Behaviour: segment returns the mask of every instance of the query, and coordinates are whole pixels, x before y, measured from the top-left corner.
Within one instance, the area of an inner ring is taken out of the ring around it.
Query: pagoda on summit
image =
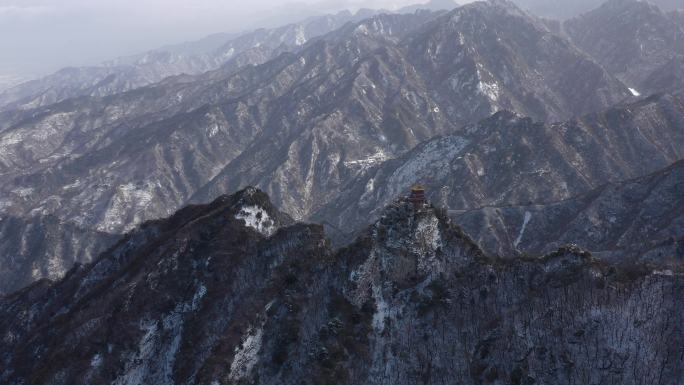
[[[426,202],[425,187],[420,184],[416,184],[411,187],[411,192],[409,196],[408,201],[413,204],[415,210],[419,210],[423,208]]]

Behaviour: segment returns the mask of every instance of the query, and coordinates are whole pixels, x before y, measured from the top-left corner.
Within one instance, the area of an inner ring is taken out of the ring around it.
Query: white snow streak
[[[124,373],[113,382],[114,385],[137,385],[145,383],[153,383],[161,385],[169,385],[173,383],[173,369],[182,338],[185,321],[184,314],[195,311],[199,308],[200,302],[207,292],[206,287],[200,283],[191,301],[177,303],[175,309],[158,320],[148,320],[140,322],[140,330],[145,332],[138,344],[138,349],[128,357]]]
[[[234,55],[235,51],[235,49],[234,48],[230,48],[227,52],[224,53],[223,57],[226,59],[230,58]]]
[[[532,218],[532,214],[528,211],[526,211],[524,215],[524,220],[521,228],[519,234],[514,243],[514,246],[517,248],[521,241],[525,231],[526,227],[531,219]]]
[[[295,44],[296,46],[300,46],[304,45],[307,41],[307,40],[303,26],[298,26],[296,30]]]
[[[102,362],[102,355],[98,353],[94,356],[92,358],[90,363],[91,367],[95,368],[101,366]]]
[[[374,284],[372,289],[373,295],[376,305],[376,311],[373,315],[372,323],[375,330],[380,331],[384,330],[385,319],[390,316],[390,306],[384,298],[382,294],[380,287]]]
[[[499,87],[497,83],[488,83],[481,80],[478,85],[478,91],[487,97],[493,102],[498,101],[500,93]]]

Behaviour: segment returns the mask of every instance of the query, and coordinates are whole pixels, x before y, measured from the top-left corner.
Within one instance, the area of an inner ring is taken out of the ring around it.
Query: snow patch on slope
[[[417,247],[414,251],[418,256],[418,271],[428,275],[443,270],[441,263],[437,257],[437,250],[441,248],[443,244],[441,233],[439,226],[439,220],[434,214],[421,219],[418,223],[415,230],[415,243]]]
[[[256,205],[242,207],[240,210],[235,216],[236,219],[245,221],[245,225],[254,229],[263,235],[268,236],[272,235],[276,229],[274,222],[267,213],[266,210]]]
[[[516,239],[513,245],[517,248],[520,243],[522,240],[526,227],[531,219],[532,218],[532,214],[528,211],[526,211],[524,215],[524,218],[523,223],[517,238]]]
[[[301,25],[297,27],[295,34],[296,34],[295,39],[295,44],[296,46],[300,46],[304,45],[307,41],[306,35],[303,26],[301,26]]]
[[[430,251],[436,251],[441,245],[441,234],[439,228],[439,219],[435,216],[431,216],[421,219],[417,224],[415,233],[417,241],[417,244],[425,248]]]
[[[147,185],[141,188],[132,183],[119,185],[111,199],[108,207],[104,214],[102,224],[98,226],[98,230],[113,233],[119,232],[124,225],[126,219],[124,214],[133,207],[134,217],[132,222],[122,230],[129,231],[142,222],[144,213],[150,203],[152,203],[154,195],[153,192],[155,185]]]
[[[207,291],[206,286],[200,283],[190,301],[176,303],[176,308],[160,320],[148,320],[140,322],[140,330],[145,332],[138,344],[138,349],[127,358],[125,372],[114,381],[113,385],[137,385],[146,383],[165,384],[173,384],[173,370],[182,338],[185,322],[185,314],[196,311],[199,307],[201,299],[205,296]]]
[[[390,306],[384,298],[382,294],[382,290],[377,285],[373,285],[372,293],[376,306],[376,310],[373,316],[372,323],[375,330],[380,331],[384,330],[385,321],[390,315]]]
[[[263,335],[263,328],[260,327],[255,330],[250,328],[243,339],[241,346],[237,347],[230,369],[230,379],[236,381],[246,378],[251,372],[258,359],[258,353],[261,347]]]
[[[90,363],[91,367],[96,368],[101,366],[102,364],[103,358],[102,360],[102,355],[98,353],[99,354],[94,355],[92,358]]]
[[[150,321],[141,324],[140,329],[145,331],[145,332],[138,345],[138,349],[134,360],[130,360],[134,363],[127,367],[125,374],[117,378],[113,383],[115,385],[135,385],[142,384],[148,367],[143,363],[152,358],[154,351],[154,347],[158,332],[156,322]]]
[[[233,48],[231,48],[223,54],[223,58],[226,59],[228,59],[235,55],[235,49]]]
[[[478,85],[478,91],[489,99],[493,102],[497,102],[499,98],[500,94],[500,89],[498,83],[491,83],[480,81]]]
[[[366,158],[344,162],[345,166],[351,168],[355,168],[366,169],[378,163],[384,162],[390,158],[384,151],[380,150],[378,152]]]

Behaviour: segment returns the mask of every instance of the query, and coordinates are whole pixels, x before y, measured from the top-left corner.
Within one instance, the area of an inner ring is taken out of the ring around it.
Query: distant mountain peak
[[[625,16],[624,12],[646,12],[656,14],[664,14],[664,11],[655,4],[648,1],[634,0],[608,0],[596,9],[588,13],[597,12],[612,12],[614,17],[623,17]]]
[[[509,0],[479,0],[474,2],[466,4],[459,8],[464,10],[475,9],[490,9],[507,12],[507,13],[517,15],[527,15],[518,5],[513,2]]]
[[[684,56],[684,26],[677,18],[676,13],[666,13],[656,5],[646,1],[626,0],[611,0],[596,8],[564,23],[564,30],[577,46],[590,55],[629,86],[635,96],[644,95],[656,92],[673,90],[684,86],[684,73],[680,64]]]
[[[449,11],[459,6],[457,2],[453,0],[431,0],[427,2],[420,4],[416,4],[401,8],[396,12],[401,13],[413,13],[420,10],[437,11],[445,10]]]

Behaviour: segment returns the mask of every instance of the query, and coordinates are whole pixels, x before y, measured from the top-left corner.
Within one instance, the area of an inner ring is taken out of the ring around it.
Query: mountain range
[[[453,210],[472,210],[483,206],[545,204],[588,192],[609,181],[616,182],[653,173],[682,158],[682,101],[677,90],[639,101],[623,73],[613,73],[566,34],[506,1],[475,2],[449,11],[378,14],[341,14],[237,36],[219,50],[233,55],[221,68],[198,74],[170,77],[157,83],[110,95],[83,95],[43,106],[4,109],[0,116],[0,213],[15,225],[1,229],[0,239],[42,242],[46,247],[6,247],[0,258],[12,262],[3,274],[11,277],[0,291],[9,292],[40,277],[61,276],[74,260],[87,262],[123,234],[147,220],[168,216],[185,204],[208,202],[223,194],[248,185],[258,186],[269,194],[277,206],[298,220],[310,218],[327,225],[336,243],[348,239],[376,216],[378,210],[415,182],[428,183],[431,198]],[[49,247],[54,240],[49,231],[40,236],[32,224],[50,222],[65,246]],[[666,40],[662,50],[676,51],[676,40]],[[635,12],[654,13],[653,7],[634,6]],[[143,56],[135,62],[159,63]]]
[[[15,86],[5,90],[0,87],[0,109],[28,109],[48,105],[79,96],[93,96],[98,97],[116,94],[159,82],[168,77],[182,75],[195,75],[225,67],[236,67],[251,64],[260,64],[286,51],[294,51],[312,39],[337,29],[348,23],[356,23],[371,16],[389,11],[363,8],[355,12],[344,11],[334,14],[311,17],[301,21],[274,28],[262,28],[241,33],[218,33],[196,41],[167,46],[137,55],[107,61],[99,66],[66,68],[54,74]],[[457,4],[451,0],[432,0],[428,3],[397,9],[396,14],[414,13],[423,10],[436,11],[453,9]]]
[[[185,75],[196,75],[223,67],[240,66],[250,64],[260,64],[273,57],[276,53],[295,49],[310,39],[336,29],[349,22],[358,21],[373,15],[376,11],[362,10],[354,14],[348,11],[336,14],[310,18],[300,22],[270,29],[263,28],[239,34],[218,34],[193,42],[165,47],[142,54],[107,61],[100,66],[66,68],[52,75],[24,83],[0,93],[0,109],[28,109],[44,106],[75,97],[86,96],[100,97],[124,92],[155,83],[172,76]]]
[[[638,384],[655,379],[659,384],[674,384],[682,377],[683,272],[657,270],[640,265],[610,265],[577,248],[562,248],[539,259],[489,259],[440,209],[417,209],[401,198],[387,206],[380,219],[346,248],[333,253],[320,226],[297,224],[276,209],[262,192],[250,187],[234,195],[221,197],[210,204],[184,208],[170,218],[146,223],[88,266],[76,266],[59,283],[39,282],[0,301],[0,355],[2,383],[88,384],[93,383],[130,384],[148,383],[269,384],[432,384],[454,381],[464,384],[503,383],[577,383]]]
[[[682,98],[676,82],[679,67],[661,58],[679,55],[679,16],[638,2],[610,2],[599,9],[555,27],[503,0],[468,4],[450,11],[411,10],[407,13],[382,14],[370,11],[321,17],[275,29],[263,29],[235,36],[221,35],[209,40],[112,63],[107,68],[147,66],[155,76],[166,77],[159,64],[208,49],[224,62],[217,68],[169,77],[142,87],[123,76],[129,86],[90,92],[73,81],[73,96],[60,81],[42,80],[28,99],[6,99],[0,120],[0,211],[7,226],[0,227],[0,237],[7,245],[0,255],[5,264],[2,292],[12,291],[40,277],[57,278],[75,261],[89,261],[119,237],[147,220],[168,216],[188,202],[202,203],[244,186],[255,185],[267,192],[278,206],[298,220],[311,219],[326,224],[336,242],[346,241],[377,216],[378,210],[415,182],[427,183],[432,200],[456,212],[495,206],[547,205],[596,190],[607,182],[615,183],[657,172],[682,158]],[[636,74],[651,73],[640,83],[610,64],[613,57],[590,44],[624,44],[626,53],[634,45],[653,42],[655,57],[644,55],[630,65]],[[610,24],[610,14],[623,11],[633,23]],[[50,87],[66,93],[44,97]],[[636,94],[651,92],[670,92],[645,98]],[[86,69],[69,70],[79,79]]]
[[[281,27],[213,36],[88,68],[72,68],[0,93],[0,384],[110,384],[311,385],[334,384],[512,384],[680,384],[684,379],[684,78],[684,13],[640,1],[611,0],[597,8],[564,20],[542,19],[505,0],[478,1],[458,7],[449,1],[438,1],[393,12],[370,10],[311,18]],[[575,12],[591,2],[565,3],[553,12]]]

